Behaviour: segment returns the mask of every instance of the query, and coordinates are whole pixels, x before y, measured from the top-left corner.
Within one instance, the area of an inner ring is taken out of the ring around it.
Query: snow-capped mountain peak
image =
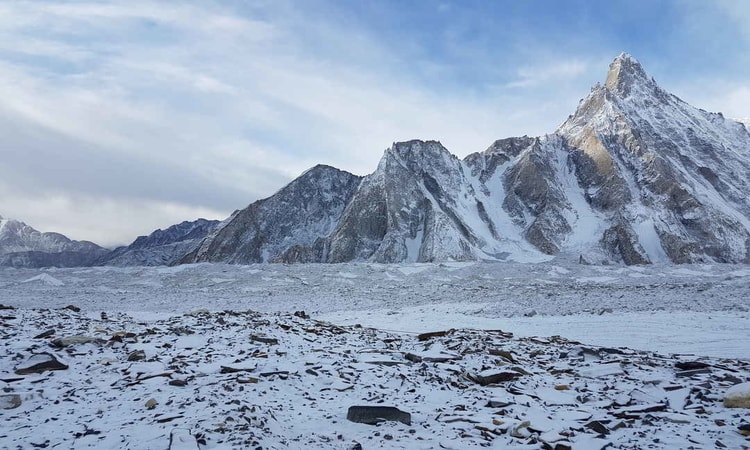
[[[642,91],[650,91],[654,93],[659,93],[660,89],[654,80],[648,76],[640,63],[633,57],[626,53],[622,53],[611,63],[609,69],[604,86],[610,91],[619,97],[628,97],[634,89]]]

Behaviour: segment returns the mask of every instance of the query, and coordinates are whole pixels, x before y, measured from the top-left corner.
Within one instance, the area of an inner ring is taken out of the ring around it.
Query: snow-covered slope
[[[124,247],[119,247],[98,261],[96,265],[137,266],[170,265],[195,249],[202,241],[220,222],[202,219],[190,222],[186,221],[169,227],[164,230],[159,229],[147,236],[140,236],[131,245]]]
[[[336,228],[340,216],[360,182],[362,178],[329,166],[319,165],[307,171],[269,198],[260,200],[233,214],[210,233],[196,249],[181,259],[181,263],[204,262],[254,263],[259,262],[321,262],[327,250],[325,239]]]
[[[88,265],[109,251],[91,242],[85,241],[73,241],[61,234],[50,232],[40,232],[20,221],[0,217],[0,266],[25,267],[66,267]]]

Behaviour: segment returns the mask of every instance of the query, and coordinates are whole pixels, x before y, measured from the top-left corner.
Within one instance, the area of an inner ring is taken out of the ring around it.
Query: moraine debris
[[[33,354],[36,360],[24,362],[23,345],[41,346],[31,338],[39,331],[39,324],[54,324],[57,335],[81,335],[92,331],[112,336],[106,345],[65,347],[75,364],[64,372],[10,379],[6,376],[3,395],[18,395],[23,402],[19,408],[1,410],[12,426],[2,429],[3,444],[23,448],[47,438],[49,446],[115,448],[153,448],[156,434],[188,448],[273,448],[281,443],[288,448],[346,448],[347,444],[376,438],[390,448],[477,448],[481,447],[546,449],[631,448],[651,447],[658,449],[698,447],[737,448],[747,444],[742,414],[721,404],[727,393],[750,380],[750,367],[743,361],[702,357],[710,367],[678,366],[679,358],[623,349],[612,351],[559,338],[510,338],[499,332],[456,329],[438,333],[421,342],[416,336],[361,327],[339,327],[286,314],[263,314],[252,312],[220,312],[138,322],[119,312],[104,323],[97,317],[67,314],[60,310],[23,310],[3,336],[10,349],[3,360],[23,371],[51,357]],[[61,425],[73,429],[109,430],[97,436],[63,437],[56,431]],[[249,339],[248,328],[256,336],[284,342],[283,353]],[[349,421],[381,427],[341,427],[342,402],[357,405],[346,411]],[[164,426],[190,424],[179,443]],[[103,411],[122,410],[129,420],[114,424]],[[148,353],[148,360],[127,361],[134,349],[131,343]],[[316,424],[314,434],[298,423],[303,416]],[[677,376],[685,370],[711,370],[691,376]],[[403,364],[369,364],[390,358]],[[406,412],[388,403],[397,398]],[[167,380],[147,382],[160,376]],[[411,426],[413,414],[420,418]]]

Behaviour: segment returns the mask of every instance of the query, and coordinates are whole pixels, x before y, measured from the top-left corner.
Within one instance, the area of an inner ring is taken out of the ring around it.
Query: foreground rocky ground
[[[53,309],[6,308],[0,311],[0,388],[0,440],[6,448],[340,448],[461,448],[484,447],[536,449],[671,448],[749,448],[747,396],[750,366],[747,361],[676,356],[588,346],[560,338],[516,338],[502,331],[451,330],[419,335],[397,334],[359,327],[341,327],[311,319],[305,313],[265,314],[249,311],[197,312],[156,320],[136,320],[127,314],[78,311],[76,307]],[[731,400],[724,400],[729,389],[736,391]]]

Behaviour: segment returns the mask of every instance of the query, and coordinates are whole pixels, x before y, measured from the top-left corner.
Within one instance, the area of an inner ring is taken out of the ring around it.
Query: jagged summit
[[[610,64],[604,87],[614,93],[623,97],[627,97],[636,85],[639,85],[653,89],[658,87],[652,78],[649,77],[639,62],[628,53],[622,53]]]

